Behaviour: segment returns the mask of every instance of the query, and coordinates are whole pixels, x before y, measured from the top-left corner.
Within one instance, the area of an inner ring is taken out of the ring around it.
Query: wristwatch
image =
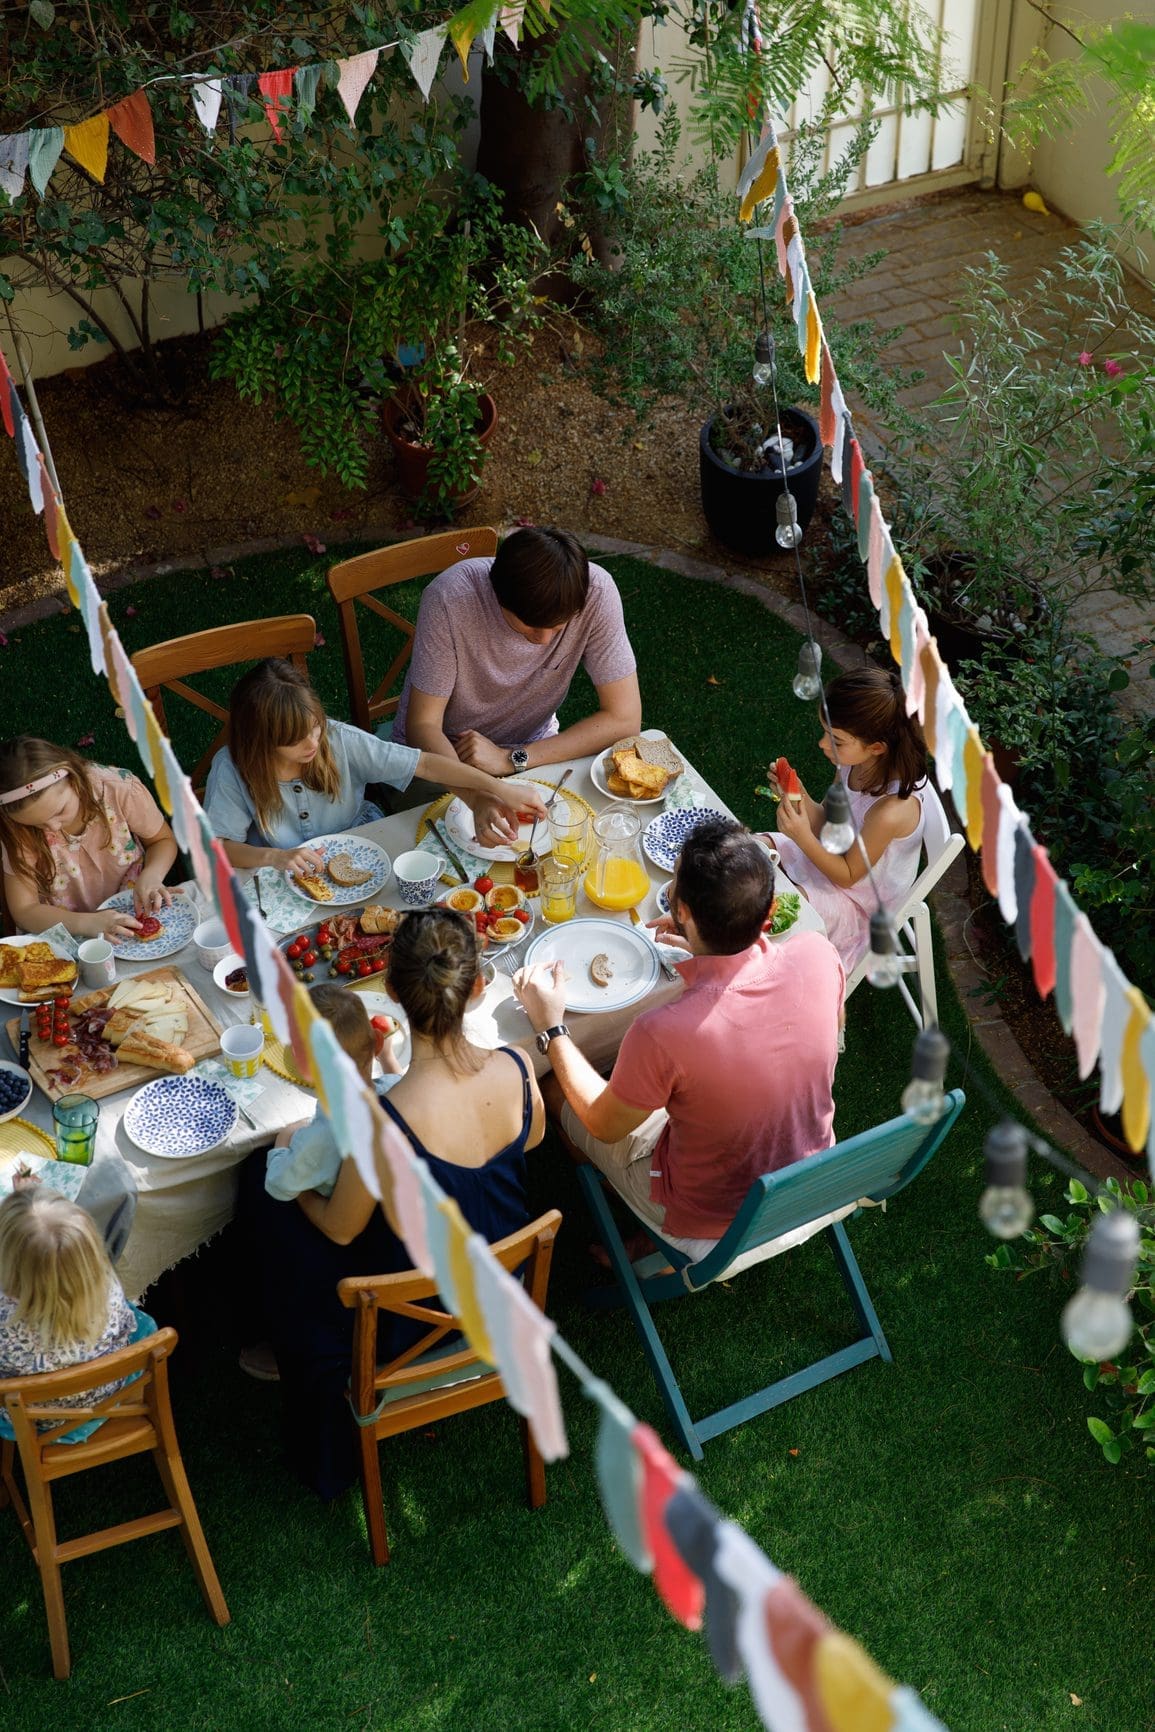
[[[538,1050],[543,1056],[547,1054],[551,1043],[556,1038],[564,1036],[568,1037],[570,1032],[564,1022],[538,1033],[535,1038]]]
[[[516,747],[509,750],[509,756],[514,774],[522,774],[529,766],[529,755],[526,747]]]

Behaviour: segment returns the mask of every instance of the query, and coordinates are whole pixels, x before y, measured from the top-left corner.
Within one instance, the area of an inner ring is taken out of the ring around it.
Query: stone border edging
[[[973,1032],[997,1076],[1050,1139],[1095,1177],[1135,1177],[1133,1171],[1092,1138],[1042,1083],[1007,1022],[995,1012],[980,1019],[970,1018]],[[808,622],[801,604],[782,597],[739,567],[719,566],[663,547],[585,533],[578,537],[592,552],[632,556],[694,580],[722,585],[749,596],[803,635]],[[963,1007],[987,981],[964,942],[963,929],[971,908],[966,896],[966,869],[960,856],[931,897],[945,946],[948,972]],[[100,589],[107,594],[148,578],[228,564],[245,557],[301,546],[300,533],[205,549],[202,554],[116,568],[101,573]],[[827,620],[812,614],[813,633],[830,659],[843,670],[861,666],[866,653]],[[8,631],[58,613],[64,592],[62,586],[0,620]],[[378,545],[417,538],[373,529],[340,536],[343,542],[373,541]]]

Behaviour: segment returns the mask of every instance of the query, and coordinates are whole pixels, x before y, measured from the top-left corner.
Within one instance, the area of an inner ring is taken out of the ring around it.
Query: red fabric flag
[[[857,526],[860,494],[860,482],[865,469],[864,459],[857,439],[852,437],[850,444],[851,466],[850,488],[851,510],[854,520]]]
[[[705,1596],[704,1585],[684,1562],[669,1533],[664,1519],[666,1507],[685,1474],[667,1451],[655,1431],[645,1423],[638,1423],[632,1434],[632,1441],[641,1461],[643,1477],[641,1507],[643,1536],[653,1559],[653,1576],[658,1593],[673,1616],[687,1628],[696,1630],[701,1627]]]
[[[832,1624],[807,1598],[792,1578],[783,1577],[768,1592],[764,1605],[764,1615],[773,1654],[781,1670],[800,1698],[806,1710],[808,1732],[831,1732],[830,1723],[820,1700],[814,1651],[822,1637],[833,1628]]]
[[[155,138],[151,111],[145,91],[139,89],[105,112],[112,129],[125,146],[150,165],[155,164]]]
[[[53,559],[58,560],[60,556],[57,522],[57,514],[59,504],[43,453],[37,451],[37,458],[41,474],[42,493],[44,508],[43,513],[46,536]]]
[[[212,865],[214,890],[221,918],[224,922],[230,943],[238,954],[243,954],[243,940],[235,906],[236,882],[232,867],[226,856],[220,838],[214,838],[212,844]]]
[[[5,431],[9,437],[14,437],[15,429],[11,400],[12,381],[4,354],[0,349],[0,413]]]
[[[291,103],[295,68],[264,73],[258,78],[258,86],[264,100],[268,120],[277,142],[282,142],[283,136],[277,108],[287,109]]]
[[[1033,849],[1035,868],[1034,884],[1030,905],[1031,961],[1036,987],[1044,999],[1054,988],[1056,975],[1054,942],[1055,892],[1057,875],[1049,860],[1048,851],[1037,843]]]
[[[998,892],[997,841],[1001,809],[999,790],[1000,780],[990,753],[985,753],[983,760],[981,787],[981,795],[983,823],[981,861],[983,881],[990,894],[994,897]]]

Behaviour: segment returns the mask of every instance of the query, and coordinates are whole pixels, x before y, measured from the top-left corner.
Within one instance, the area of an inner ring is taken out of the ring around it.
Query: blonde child
[[[83,1208],[54,1191],[43,1189],[34,1177],[17,1175],[12,1192],[0,1205],[0,1379],[32,1375],[83,1363],[122,1348],[139,1335],[153,1332],[152,1320],[133,1310],[112,1267],[96,1224]],[[65,1406],[86,1405],[111,1393],[118,1386],[113,1384],[63,1400]],[[7,1415],[0,1412],[0,1435],[13,1436]]]
[[[869,921],[880,897],[885,908],[895,908],[904,898],[916,878],[924,828],[923,803],[917,791],[926,781],[926,747],[917,721],[907,715],[903,689],[897,674],[872,665],[838,676],[826,686],[825,701],[830,727],[820,709],[820,748],[848,790],[853,825],[861,839],[844,855],[829,854],[818,838],[825,819],[824,809],[803,787],[800,805],[782,796],[778,810],[779,831],[771,837],[780,851],[782,871],[802,890],[822,917],[848,975],[869,948]],[[781,793],[772,767],[768,773],[772,790]]]
[[[104,937],[114,942],[131,937],[140,927],[134,915],[100,909],[100,904],[121,889],[132,888],[136,915],[148,914],[172,900],[163,882],[178,853],[175,837],[155,801],[138,777],[125,770],[92,764],[71,750],[32,736],[19,736],[0,743],[0,864],[5,902],[17,931],[36,934],[60,922],[78,938]]]

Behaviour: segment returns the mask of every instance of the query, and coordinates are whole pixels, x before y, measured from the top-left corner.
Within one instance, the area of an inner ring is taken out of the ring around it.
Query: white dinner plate
[[[673,787],[680,777],[671,775],[662,793],[653,796],[641,797],[615,794],[610,790],[605,765],[610,752],[616,748],[611,747],[596,754],[591,761],[589,774],[594,786],[609,800],[618,801],[630,806],[637,805],[660,804],[665,800],[667,790]]]
[[[475,837],[473,812],[463,800],[456,798],[450,803],[440,822],[444,825],[450,844],[484,861],[513,862],[518,854],[527,850],[533,829],[532,822],[519,827],[517,846],[508,845],[493,847],[482,845]],[[556,782],[535,776],[519,778],[524,782],[536,784],[546,800],[556,791]],[[542,818],[538,823],[535,852],[548,851],[548,821]],[[431,831],[418,846],[437,852],[437,838]]]
[[[356,886],[342,887],[326,879],[333,895],[327,900],[312,897],[290,873],[283,874],[289,888],[317,907],[323,914],[326,910],[352,906],[366,901],[378,895],[389,877],[391,863],[388,855],[379,845],[363,836],[347,833],[314,838],[304,845],[320,853],[326,861],[332,856],[342,853],[348,854],[357,868],[371,873],[370,879]]]
[[[19,948],[37,942],[47,942],[54,957],[60,960],[75,961],[75,956],[61,944],[52,940],[45,940],[41,934],[26,934],[9,937],[0,937],[0,944],[14,948]],[[0,1002],[17,1005],[21,1008],[19,994],[20,990],[18,986],[0,988]],[[73,985],[62,989],[62,994],[72,992]]]
[[[150,941],[132,937],[113,941],[114,956],[119,960],[130,961],[157,959],[174,954],[189,943],[200,918],[195,907],[183,894],[174,893],[172,905],[156,909],[154,917],[161,922],[161,931]],[[128,889],[116,893],[101,904],[101,908],[136,916],[133,892]]]
[[[545,929],[529,947],[524,956],[524,966],[562,960],[568,975],[565,1009],[576,1012],[593,1012],[623,1008],[646,996],[658,981],[660,966],[656,946],[649,935],[644,935],[630,925],[603,918],[577,918]],[[589,963],[600,952],[608,956],[615,972],[606,987],[599,987],[590,978]]]

